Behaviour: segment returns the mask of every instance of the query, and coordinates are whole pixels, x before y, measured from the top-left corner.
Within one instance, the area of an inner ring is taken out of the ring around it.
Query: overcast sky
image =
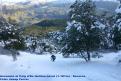
[[[23,2],[28,1],[30,0],[1,0],[4,2],[18,2],[25,1]],[[56,1],[54,0],[35,0],[37,1],[43,1],[41,2],[48,1]],[[34,1],[34,0],[33,0],[33,1]]]
[[[18,2],[25,1],[29,1],[27,0],[1,0],[4,2]],[[38,0],[39,1],[43,1],[41,2],[48,1],[56,1],[54,0]],[[107,1],[117,1],[115,0],[104,0]],[[33,0],[33,1],[34,1],[35,0]],[[100,0],[100,1],[101,1],[102,0]],[[37,0],[36,0],[36,1],[37,1]]]

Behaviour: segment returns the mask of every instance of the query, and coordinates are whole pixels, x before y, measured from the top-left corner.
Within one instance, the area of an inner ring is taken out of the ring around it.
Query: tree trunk
[[[87,53],[88,57],[88,61],[92,60],[91,59],[90,53],[88,51]]]
[[[7,46],[6,41],[3,40],[4,45]]]
[[[87,51],[87,58],[89,62],[91,60],[91,56],[88,48]]]
[[[87,63],[88,61],[88,59],[84,56],[82,52],[81,53],[82,57],[84,58]]]

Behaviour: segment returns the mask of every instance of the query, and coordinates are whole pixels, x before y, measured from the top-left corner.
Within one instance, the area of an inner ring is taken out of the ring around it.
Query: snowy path
[[[118,57],[119,53],[114,53],[106,54],[103,58],[99,59],[92,59],[92,61],[87,63],[83,60],[81,60],[78,58],[71,58],[65,59],[60,56],[62,55],[57,55],[57,59],[55,62],[51,62],[50,59],[50,55],[38,55],[30,54],[25,52],[21,52],[21,56],[19,56],[17,61],[15,62],[13,62],[11,57],[9,56],[0,55],[0,61],[1,59],[0,66],[0,75],[6,75],[4,74],[10,75],[14,74],[19,75],[66,75],[71,77],[64,77],[65,78],[59,77],[54,77],[46,78],[48,77],[41,78],[43,77],[33,78],[29,78],[29,80],[27,81],[121,81],[121,65],[116,63],[116,58]],[[78,75],[82,76],[85,75],[85,77],[72,77],[74,75]],[[14,81],[16,80],[12,80],[10,81]],[[5,80],[0,80],[3,81]]]

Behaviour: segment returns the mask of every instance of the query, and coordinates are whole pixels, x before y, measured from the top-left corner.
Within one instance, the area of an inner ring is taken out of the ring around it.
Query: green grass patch
[[[33,25],[29,27],[27,27],[25,28],[23,34],[25,35],[29,35],[42,36],[46,35],[48,32],[61,31],[63,31],[65,27],[41,27],[39,26]]]

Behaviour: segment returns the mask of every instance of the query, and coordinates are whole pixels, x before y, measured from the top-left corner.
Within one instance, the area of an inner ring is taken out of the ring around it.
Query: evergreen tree
[[[119,49],[119,47],[121,43],[121,2],[120,4],[116,10],[115,21],[114,25],[113,26],[112,35],[113,33],[112,37],[113,43],[115,49]],[[120,1],[121,0],[119,0],[119,1]]]
[[[14,25],[11,24],[7,22],[7,20],[5,18],[1,17],[0,20],[0,40],[4,42],[4,47],[8,49],[18,49],[16,50],[20,49],[24,49],[25,46],[23,37],[19,34],[21,34],[21,30]]]
[[[107,12],[102,13],[104,14],[98,16],[98,20],[104,25],[106,26],[102,29],[101,33],[102,31],[102,38],[101,45],[101,49],[107,49],[112,48],[113,44],[112,37],[112,32],[111,34],[112,30],[112,26],[114,22],[113,17],[114,16],[108,16]]]
[[[94,3],[90,0],[83,1],[83,2],[79,0],[75,0],[77,1],[70,7],[70,12],[69,14],[70,18],[70,22],[69,22],[67,27],[66,28],[66,33],[64,37],[66,39],[62,41],[65,43],[63,48],[62,51],[64,54],[65,55],[71,53],[77,53],[83,51],[81,50],[86,51],[85,57],[86,57],[85,61],[90,61],[91,56],[90,52],[99,48],[100,48],[101,40],[102,40],[101,36],[102,34],[101,30],[106,27],[102,24],[98,19],[95,14],[95,8],[96,8]]]

